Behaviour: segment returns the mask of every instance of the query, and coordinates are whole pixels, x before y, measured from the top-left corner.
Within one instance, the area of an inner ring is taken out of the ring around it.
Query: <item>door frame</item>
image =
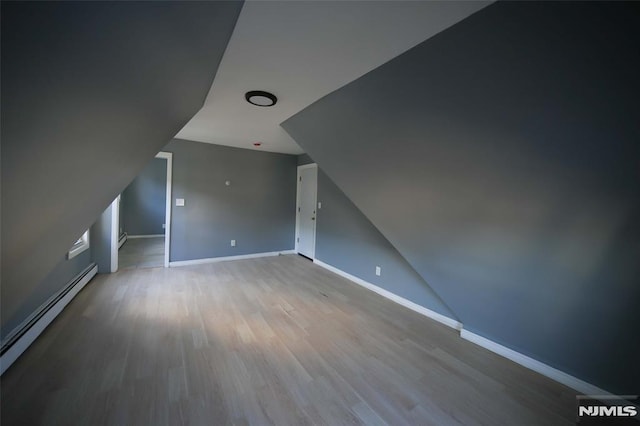
[[[171,223],[172,171],[172,161],[173,153],[161,151],[153,157],[167,160],[166,186],[165,231],[164,235],[165,241],[164,268],[168,268],[170,259]],[[113,201],[112,216],[111,243],[111,272],[117,272],[119,263],[119,223],[120,201],[121,195],[120,195]]]
[[[111,228],[110,237],[111,241],[110,272],[114,273],[118,271],[119,263],[119,218],[121,195],[119,194],[116,198],[111,205]]]
[[[170,256],[171,228],[172,184],[172,167],[173,153],[160,151],[155,157],[156,158],[167,160],[166,185],[166,200],[165,223],[165,250],[164,267],[169,268]]]
[[[317,163],[312,163],[310,164],[302,165],[297,167],[296,186],[296,211],[295,234],[294,243],[295,241],[295,252],[300,254],[299,249],[300,216],[300,208],[301,184],[300,186],[301,178],[301,171],[307,169],[313,168],[317,169]],[[316,237],[317,219],[313,226],[313,235],[312,254],[311,258],[315,259]],[[316,187],[314,199],[314,207],[316,211],[316,220],[317,218],[317,171],[316,173]]]

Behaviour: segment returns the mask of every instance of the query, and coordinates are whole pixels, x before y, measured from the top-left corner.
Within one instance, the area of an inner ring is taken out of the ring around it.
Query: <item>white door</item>
[[[298,167],[298,186],[296,244],[297,252],[312,259],[314,258],[315,252],[316,212],[317,172],[317,166],[313,164]]]

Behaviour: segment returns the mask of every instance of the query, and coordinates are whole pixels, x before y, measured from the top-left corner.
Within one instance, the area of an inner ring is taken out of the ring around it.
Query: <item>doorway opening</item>
[[[315,258],[316,221],[317,177],[317,164],[307,164],[309,165],[298,166],[297,181],[297,196],[295,250],[299,254],[312,260]]]
[[[112,259],[116,259],[118,269],[130,269],[160,267],[168,267],[170,258],[171,208],[172,153],[160,152],[143,170],[120,195],[117,212],[117,225],[113,228],[116,232],[112,241]]]

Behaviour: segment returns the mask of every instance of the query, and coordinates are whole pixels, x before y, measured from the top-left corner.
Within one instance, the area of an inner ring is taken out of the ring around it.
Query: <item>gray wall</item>
[[[448,317],[457,319],[455,315],[432,290],[429,286],[398,252],[330,179],[323,171],[319,168],[317,200],[322,206],[317,215],[316,242],[315,258],[411,301]],[[375,266],[381,266],[381,276],[375,275]]]
[[[2,284],[1,319],[3,327],[55,266],[78,236],[92,224],[98,216],[153,157],[201,107],[208,92],[242,6],[242,2],[12,2],[2,4],[1,24],[2,126],[1,190],[2,202]]]
[[[121,228],[130,235],[149,235],[164,234],[163,224],[165,223],[166,207],[166,189],[167,159],[153,158],[122,194],[120,208]]]
[[[297,165],[299,166],[314,163],[314,162],[308,154],[299,154],[297,158]]]
[[[282,124],[292,136],[421,275],[470,330],[614,393],[640,393],[640,350],[637,337],[640,309],[640,195],[639,158],[640,111],[637,102],[640,91],[640,3],[613,3],[504,2],[490,6],[319,101]]]
[[[58,263],[50,273],[39,283],[34,292],[30,294],[18,308],[13,316],[7,320],[6,324],[2,328],[2,333],[1,338],[3,339],[24,321],[43,304],[92,263],[92,246],[72,259],[67,259],[66,255]]]
[[[173,152],[173,198],[172,202],[171,261],[179,261],[294,249],[296,180],[296,157],[292,155],[270,153],[174,139],[162,151]],[[175,198],[185,198],[185,207],[175,207]],[[237,241],[236,247],[229,246],[232,239]],[[231,182],[230,186],[224,185],[227,180]]]

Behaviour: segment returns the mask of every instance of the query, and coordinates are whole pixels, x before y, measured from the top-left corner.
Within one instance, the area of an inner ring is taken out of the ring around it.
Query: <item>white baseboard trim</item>
[[[96,264],[90,270],[53,305],[44,312],[41,317],[30,326],[26,332],[21,336],[4,352],[0,358],[0,375],[4,373],[18,358],[36,339],[46,328],[63,310],[68,304],[86,285],[96,274],[98,269]],[[24,328],[30,321],[31,317],[17,328]]]
[[[314,263],[336,274],[341,276],[378,294],[405,307],[434,320],[457,330],[462,330],[462,323],[424,307],[404,298],[350,274],[321,261],[317,259],[313,259]]]
[[[289,254],[293,254],[296,252],[293,250],[283,250],[285,251],[280,251],[257,253],[233,256],[227,256],[211,258],[195,259],[194,260],[178,261],[169,262],[169,267],[175,267],[195,265],[228,261],[250,259],[265,257],[270,257]]]
[[[553,380],[569,387],[585,395],[594,395],[613,396],[613,394],[566,373],[497,343],[486,338],[466,330],[462,329],[459,334],[463,339],[467,340],[525,367]]]
[[[349,280],[381,295],[397,303],[459,331],[462,338],[478,345],[542,375],[571,388],[585,395],[616,396],[609,392],[541,362],[513,350],[467,330],[463,329],[462,323],[421,306],[352,275],[314,258],[314,263]]]
[[[127,238],[130,239],[135,239],[154,238],[165,237],[165,234],[153,234],[149,235],[128,235]]]

